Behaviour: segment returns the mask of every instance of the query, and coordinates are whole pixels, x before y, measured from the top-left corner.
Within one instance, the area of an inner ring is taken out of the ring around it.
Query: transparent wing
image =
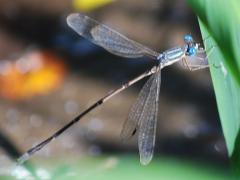
[[[205,51],[202,47],[201,49],[198,49],[198,51],[196,55],[194,56],[187,56],[185,57],[186,59],[187,66],[184,67],[188,68],[192,68],[194,70],[201,69],[205,68],[209,66],[208,63],[208,59]]]
[[[131,108],[127,119],[124,124],[121,132],[121,136],[122,140],[126,140],[133,136],[137,130],[138,128],[139,120],[143,110],[145,103],[146,105],[146,100],[150,91],[151,86],[153,81],[154,81],[155,76],[153,75],[152,75],[145,84],[141,90],[135,103]]]
[[[135,58],[144,56],[148,56],[155,59],[158,57],[158,53],[134,41],[129,39],[121,34],[89,17],[81,14],[75,13],[71,14],[67,17],[67,21],[68,25],[80,35],[94,43],[102,47],[112,53],[119,56],[131,58]]]
[[[156,132],[157,122],[158,104],[160,88],[161,78],[161,72],[159,71],[153,76],[155,76],[153,81],[148,95],[145,104],[139,121],[140,125],[138,139],[139,152],[140,156],[140,160],[141,164],[146,165],[150,162],[153,156],[155,143]]]

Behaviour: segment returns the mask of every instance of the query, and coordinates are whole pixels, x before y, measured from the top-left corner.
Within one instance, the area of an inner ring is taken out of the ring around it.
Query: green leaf
[[[206,0],[187,0],[204,25],[207,27],[208,32],[215,41],[220,50],[222,54],[224,63],[227,67],[232,76],[235,80],[240,86],[240,13],[239,9],[240,5],[240,1],[238,0]]]
[[[140,165],[138,155],[113,155],[108,154],[95,157],[86,157],[82,158],[74,157],[69,157],[72,155],[68,155],[63,157],[59,157],[55,159],[46,159],[46,161],[37,160],[35,164],[40,167],[36,168],[39,179],[51,179],[64,180],[68,179],[75,180],[73,179],[80,180],[123,180],[127,179],[134,180],[147,180],[145,179],[154,180],[178,180],[220,180],[233,179],[230,174],[229,169],[224,169],[215,167],[208,163],[200,163],[199,161],[195,162],[187,160],[172,158],[155,156],[153,160],[148,166],[144,166]],[[4,177],[0,175],[0,179],[7,179],[8,177]],[[26,177],[22,176],[22,179],[30,179],[30,177]]]
[[[212,79],[217,100],[218,107],[222,126],[227,145],[230,156],[233,151],[235,142],[239,129],[240,117],[240,113],[239,109],[240,105],[240,86],[235,82],[233,77],[229,72],[227,66],[224,65],[224,60],[227,61],[222,54],[218,47],[215,47],[213,51],[209,56],[209,61],[211,65],[210,67],[211,75]],[[213,39],[209,38],[205,43],[206,49],[212,48],[215,43]],[[204,37],[208,36],[208,31],[204,24],[200,22],[200,26]]]
[[[200,26],[203,37],[205,39],[205,47],[207,50],[216,45],[212,53],[208,53],[211,75],[216,96],[219,113],[223,131],[227,146],[229,155],[236,170],[240,165],[240,139],[239,135],[240,119],[240,13],[239,9],[240,5],[240,0],[187,0],[199,18]],[[240,176],[240,171],[238,171],[238,172]]]

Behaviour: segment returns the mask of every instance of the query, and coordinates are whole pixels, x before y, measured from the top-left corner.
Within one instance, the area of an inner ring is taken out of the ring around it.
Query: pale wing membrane
[[[67,17],[67,21],[68,25],[80,35],[84,37],[94,43],[104,48],[110,52],[114,54],[119,56],[131,58],[135,58],[144,56],[148,56],[153,58],[155,59],[160,55],[156,52],[134,41],[129,39],[121,34],[106,26],[102,24],[101,24],[93,19],[81,14],[75,13],[71,14]]]
[[[137,130],[138,128],[139,120],[141,115],[147,98],[153,81],[154,81],[155,76],[153,75],[152,75],[145,84],[141,90],[135,103],[131,108],[127,119],[124,124],[121,132],[121,136],[122,140],[126,140],[133,136]]]
[[[139,148],[140,160],[141,164],[146,165],[150,162],[153,156],[155,143],[156,133],[157,124],[158,104],[160,89],[161,77],[161,73],[160,71],[154,75],[155,77],[153,81],[147,98],[139,121],[140,121],[140,128],[138,136],[138,144]]]

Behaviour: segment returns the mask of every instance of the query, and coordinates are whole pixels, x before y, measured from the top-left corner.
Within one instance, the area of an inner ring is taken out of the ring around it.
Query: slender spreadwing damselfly
[[[67,22],[70,27],[80,35],[94,43],[102,47],[113,54],[128,58],[137,58],[145,56],[156,60],[156,65],[151,68],[137,77],[127,82],[117,89],[109,92],[109,93],[82,112],[76,117],[52,135],[23,154],[18,160],[19,165],[27,160],[34,154],[60,135],[76,123],[87,114],[94,109],[107,101],[114,96],[135,83],[144,78],[151,75],[151,76],[145,84],[140,92],[138,97],[131,109],[128,117],[123,126],[121,133],[121,137],[124,141],[128,139],[138,132],[138,145],[140,157],[140,162],[145,165],[149,163],[153,157],[156,134],[158,107],[161,79],[161,69],[177,62],[182,61],[185,67],[191,70],[195,70],[208,67],[207,57],[204,49],[197,43],[193,39],[191,35],[184,35],[184,45],[167,50],[162,53],[158,53],[151,49],[126,37],[112,29],[87,16],[76,13],[74,14],[70,14],[67,18]]]

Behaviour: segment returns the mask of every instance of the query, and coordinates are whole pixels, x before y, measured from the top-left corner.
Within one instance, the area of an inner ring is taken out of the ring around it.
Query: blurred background
[[[18,0],[14,1],[0,0],[0,7],[0,152],[0,177],[22,179],[32,175],[22,170],[16,172],[14,168],[16,158],[21,154],[50,135],[111,90],[117,88],[123,83],[140,74],[154,65],[154,61],[146,58],[136,59],[127,59],[115,56],[79,36],[66,25],[66,17],[69,13],[76,12],[84,13],[109,26],[127,36],[159,52],[183,44],[183,35],[190,33],[197,41],[202,42],[197,19],[184,0],[173,0],[169,1],[159,0],[75,0],[71,1],[65,0]],[[129,88],[89,114],[73,127],[30,159],[31,167],[40,179],[52,179],[59,176],[63,179],[68,177],[86,179],[136,178],[141,179],[191,179],[195,178],[226,179],[229,173],[227,153],[218,115],[213,89],[208,69],[192,72],[177,64],[163,70],[160,98],[158,125],[154,160],[146,167],[141,166],[139,162],[136,136],[128,142],[121,142],[120,135],[122,126],[127,117],[129,111],[146,79]]]

